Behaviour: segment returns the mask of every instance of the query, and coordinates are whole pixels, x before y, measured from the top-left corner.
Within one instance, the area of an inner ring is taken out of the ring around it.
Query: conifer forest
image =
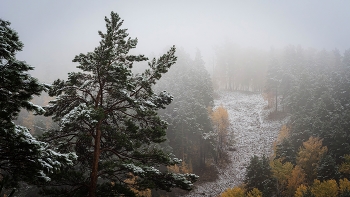
[[[0,1],[0,197],[103,197],[107,196],[144,197],[325,197],[350,197],[350,40],[349,15],[350,1],[229,1],[115,1],[107,0],[91,2],[79,1]]]

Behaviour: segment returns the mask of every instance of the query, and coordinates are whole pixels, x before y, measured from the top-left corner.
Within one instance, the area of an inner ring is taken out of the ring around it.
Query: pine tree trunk
[[[95,197],[96,195],[97,184],[98,174],[98,165],[100,154],[100,147],[101,131],[99,127],[97,127],[96,131],[96,135],[94,141],[95,141],[94,144],[95,144],[94,149],[93,161],[91,173],[90,184],[89,193],[89,197]]]

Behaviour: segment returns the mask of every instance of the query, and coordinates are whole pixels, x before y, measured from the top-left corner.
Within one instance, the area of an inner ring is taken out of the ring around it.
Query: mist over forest
[[[349,3],[345,1],[179,1],[99,1],[94,2],[72,1],[1,1],[0,12],[0,196],[151,196],[292,197],[350,197],[350,76]]]

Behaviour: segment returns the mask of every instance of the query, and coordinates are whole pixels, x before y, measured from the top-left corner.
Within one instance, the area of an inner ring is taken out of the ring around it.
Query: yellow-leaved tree
[[[252,190],[247,193],[246,197],[262,197],[262,193],[259,189],[255,188],[252,189]]]
[[[282,163],[281,159],[276,159],[272,161],[271,160],[270,164],[273,175],[273,176],[277,181],[277,195],[279,196],[286,192],[285,191],[287,186],[288,180],[289,177],[290,179],[293,169],[293,164],[289,162]]]
[[[220,197],[245,197],[245,192],[246,192],[244,188],[240,187],[235,186],[237,187],[227,189],[227,190],[220,195]]]
[[[346,174],[350,174],[350,155],[344,155],[344,157],[345,161],[340,165],[339,172]]]
[[[304,171],[306,175],[306,181],[308,184],[312,184],[313,180],[316,179],[317,175],[316,170],[318,166],[318,162],[327,151],[327,147],[323,146],[322,145],[322,139],[321,139],[317,137],[310,137],[308,141],[304,142],[302,147],[300,147],[297,157],[297,165],[299,165]]]
[[[320,181],[316,179],[313,184],[311,188],[311,191],[314,196],[319,197],[337,197],[338,193],[338,189],[339,189],[336,181],[334,180],[333,179],[321,182]]]
[[[302,184],[296,189],[296,191],[294,197],[304,197],[305,195],[308,191],[308,187],[306,185]]]
[[[281,143],[283,140],[284,139],[288,137],[289,135],[289,131],[290,129],[286,126],[288,125],[284,125],[280,128],[282,129],[280,130],[277,138],[276,141],[277,144]]]
[[[224,108],[221,104],[220,106],[213,110],[211,114],[211,119],[214,127],[217,133],[217,145],[218,157],[220,157],[220,155],[223,151],[225,144],[226,146],[227,140],[228,130],[230,122],[229,121],[229,116],[226,108]]]
[[[350,194],[350,181],[348,179],[344,178],[345,179],[340,179],[339,182],[339,191],[341,195],[345,196],[345,194]]]
[[[305,183],[305,174],[303,170],[300,166],[296,165],[293,169],[290,176],[287,181],[287,190],[286,192],[288,197],[289,196],[295,195],[294,194],[296,190],[300,185]]]
[[[274,154],[273,157],[277,156],[276,155],[277,149],[277,145],[281,144],[283,140],[287,138],[289,135],[289,131],[290,129],[285,125],[283,125],[280,130],[278,134],[277,138],[274,142],[273,145],[273,151],[274,149],[273,154]]]

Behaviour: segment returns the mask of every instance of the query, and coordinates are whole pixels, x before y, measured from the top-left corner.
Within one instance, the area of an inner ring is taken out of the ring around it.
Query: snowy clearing
[[[270,156],[272,153],[272,146],[275,139],[277,138],[278,132],[281,127],[286,121],[286,119],[273,121],[267,120],[268,110],[263,109],[268,103],[262,98],[261,94],[238,92],[219,92],[220,98],[215,101],[215,106],[223,105],[228,110],[230,121],[230,131],[233,136],[235,143],[233,146],[238,150],[228,152],[231,163],[222,169],[218,168],[219,176],[217,180],[213,182],[207,182],[196,186],[187,196],[217,196],[228,188],[231,188],[242,183],[245,173],[245,168],[249,163],[251,157],[255,155],[261,156],[264,155]]]

